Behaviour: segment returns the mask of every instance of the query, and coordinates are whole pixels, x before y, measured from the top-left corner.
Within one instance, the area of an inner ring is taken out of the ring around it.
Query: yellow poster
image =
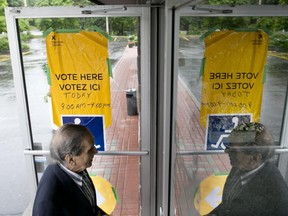
[[[251,114],[253,121],[260,121],[263,85],[264,72],[266,61],[268,46],[268,34],[261,30],[252,32],[246,31],[236,31],[229,30],[214,32],[205,39],[204,68],[203,74],[200,121],[205,128],[208,114]]]
[[[50,88],[53,114],[53,121],[57,126],[61,126],[61,115],[73,115],[77,114],[86,115],[104,115],[106,129],[111,124],[112,120],[110,94],[110,84],[108,58],[108,39],[98,32],[88,32],[82,31],[77,33],[61,33],[51,32],[46,38],[46,42],[48,61],[48,65],[50,70],[51,84]]]

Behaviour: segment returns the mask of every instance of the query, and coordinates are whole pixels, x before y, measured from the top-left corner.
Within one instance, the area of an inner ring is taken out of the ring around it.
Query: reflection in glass
[[[265,28],[271,31],[267,61],[266,75],[266,81],[264,88],[261,111],[261,122],[265,124],[272,131],[275,141],[279,141],[285,101],[287,84],[287,75],[288,61],[283,55],[287,50],[283,38],[287,39],[287,35],[283,30],[285,26],[280,27],[276,24],[283,18],[275,17],[276,18],[267,17],[239,17],[235,18],[227,17],[215,17],[211,18],[197,17],[181,17],[180,21],[179,52],[178,87],[177,94],[176,145],[177,143],[177,151],[200,151],[205,149],[205,135],[206,130],[200,123],[200,109],[202,80],[200,74],[201,63],[204,53],[204,43],[201,36],[208,31],[211,27],[218,26],[219,29],[252,28]],[[207,155],[195,155],[185,156],[177,155],[176,160],[175,203],[177,211],[177,215],[197,215],[199,214],[195,207],[195,195],[198,189],[199,183],[209,176],[217,174],[226,174],[230,171],[231,167],[229,160],[226,154],[209,154]],[[287,23],[287,19],[283,19],[283,23]]]

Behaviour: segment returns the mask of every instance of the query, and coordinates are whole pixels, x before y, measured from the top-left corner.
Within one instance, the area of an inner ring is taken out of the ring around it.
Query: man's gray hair
[[[73,124],[65,124],[59,128],[55,133],[51,141],[50,148],[50,153],[51,157],[54,161],[55,162],[63,163],[65,159],[66,155],[70,154],[74,156],[79,156],[82,152],[82,143],[84,139],[88,137],[88,138],[92,140],[90,141],[94,143],[94,139],[93,136],[89,130],[85,126]]]

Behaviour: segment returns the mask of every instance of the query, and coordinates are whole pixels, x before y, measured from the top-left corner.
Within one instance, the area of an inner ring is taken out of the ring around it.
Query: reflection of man
[[[226,181],[223,192],[222,203],[212,211],[209,215],[224,216],[224,215],[235,216],[277,216],[288,215],[288,188],[278,169],[270,160],[274,153],[273,148],[273,137],[263,124],[259,123],[243,123],[234,128],[228,139],[228,145],[225,151],[229,156],[232,169]]]

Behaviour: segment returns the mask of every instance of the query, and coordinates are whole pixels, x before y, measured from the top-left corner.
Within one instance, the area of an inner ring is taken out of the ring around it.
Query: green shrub
[[[5,52],[9,51],[9,44],[7,35],[3,35],[5,36],[0,36],[0,53],[1,51]],[[21,47],[23,51],[25,51],[29,50],[29,46],[23,41],[21,43]]]
[[[26,32],[28,33],[23,34],[25,33],[21,33],[21,41],[26,41],[32,38],[32,34],[31,36],[30,32]]]
[[[278,33],[274,33],[270,38],[269,44],[269,48],[270,50],[279,51],[283,52],[288,51],[288,34],[284,32],[280,32]]]
[[[8,51],[9,49],[9,45],[7,36],[0,36],[0,51]]]
[[[30,49],[30,48],[25,42],[21,42],[21,45],[22,51],[26,51]]]

